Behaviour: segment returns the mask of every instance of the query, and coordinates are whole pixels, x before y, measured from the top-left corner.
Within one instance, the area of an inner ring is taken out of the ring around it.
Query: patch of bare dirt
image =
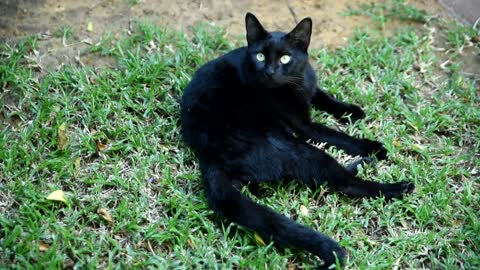
[[[38,63],[41,68],[56,68],[67,63],[75,63],[81,65],[97,66],[114,65],[111,60],[93,55],[80,56],[81,51],[100,40],[103,34],[110,33],[114,36],[121,36],[130,28],[133,20],[147,20],[176,29],[188,30],[188,27],[199,22],[207,22],[225,28],[230,37],[242,37],[244,33],[244,17],[247,10],[256,14],[267,29],[288,31],[294,27],[296,21],[308,16],[314,20],[314,30],[311,47],[317,48],[324,47],[331,49],[344,45],[348,38],[352,36],[356,27],[368,26],[376,27],[370,18],[359,16],[343,16],[349,6],[356,7],[362,4],[369,4],[369,0],[258,0],[228,0],[224,1],[208,0],[186,0],[182,1],[160,0],[49,0],[0,0],[0,40],[14,40],[20,37],[40,33],[43,40],[39,41]],[[432,14],[446,14],[436,0],[410,0],[409,3]],[[63,27],[72,27],[73,38],[64,40],[58,34]],[[394,22],[389,23],[386,29],[391,32],[406,22]]]

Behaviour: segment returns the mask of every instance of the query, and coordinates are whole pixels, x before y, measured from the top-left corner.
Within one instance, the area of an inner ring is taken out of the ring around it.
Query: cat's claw
[[[400,198],[404,196],[403,195],[412,193],[414,191],[415,187],[414,183],[403,181],[405,182],[393,183],[395,184],[390,184],[388,189],[387,189],[383,195],[384,195],[386,199]]]

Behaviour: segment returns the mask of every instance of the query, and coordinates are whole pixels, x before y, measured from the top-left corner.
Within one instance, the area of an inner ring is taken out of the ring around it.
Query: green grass
[[[73,36],[73,30],[72,26],[68,25],[65,25],[60,27],[55,31],[53,32],[53,36],[59,38],[67,39]]]
[[[181,140],[178,120],[179,100],[194,71],[205,62],[232,48],[221,32],[203,27],[196,28],[191,39],[180,33],[167,31],[148,24],[141,24],[137,33],[112,45],[108,42],[92,47],[92,51],[118,59],[118,68],[91,69],[69,66],[39,75],[27,59],[38,43],[32,38],[11,46],[3,44],[0,51],[0,156],[0,268],[21,269],[55,269],[74,267],[80,269],[285,269],[290,265],[308,269],[316,260],[301,251],[258,245],[251,231],[226,223],[208,208],[202,190],[197,161]],[[479,181],[480,103],[478,85],[455,69],[447,74],[436,72],[438,63],[427,36],[406,29],[393,38],[375,37],[360,32],[346,47],[333,52],[317,51],[312,53],[312,63],[318,68],[319,85],[344,100],[361,104],[369,116],[358,124],[339,127],[351,134],[384,141],[391,159],[361,170],[361,177],[383,182],[412,181],[418,186],[415,193],[401,200],[386,202],[383,198],[355,200],[336,194],[323,195],[324,190],[311,191],[299,184],[261,186],[263,196],[254,199],[296,220],[336,238],[349,252],[348,269],[478,269],[480,265]],[[68,203],[45,200],[47,195],[58,189],[65,191]],[[337,125],[331,116],[314,111],[317,120],[333,126]],[[66,124],[67,145],[59,145],[59,126]],[[114,222],[110,223],[97,213],[102,207],[109,212]],[[307,206],[308,216],[300,214],[300,205]],[[340,158],[341,152],[330,149],[331,153]]]
[[[406,3],[405,0],[388,0],[384,1],[379,1],[380,3],[372,2],[368,4],[363,4],[358,7],[349,7],[345,15],[349,16],[354,15],[358,16],[359,15],[370,17],[375,21],[379,22],[382,29],[386,28],[385,27],[385,23],[389,20],[393,19],[397,19],[407,21],[424,23],[428,20],[426,12],[418,9]]]

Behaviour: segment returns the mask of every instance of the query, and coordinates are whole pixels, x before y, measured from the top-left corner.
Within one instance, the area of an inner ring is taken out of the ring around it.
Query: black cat
[[[315,73],[308,61],[308,49],[312,28],[311,18],[304,19],[289,33],[267,32],[254,15],[248,13],[245,18],[248,46],[236,49],[202,66],[185,89],[181,104],[181,121],[184,140],[193,149],[199,160],[206,196],[211,208],[226,218],[256,232],[266,239],[272,239],[279,244],[307,250],[324,260],[324,268],[334,263],[336,255],[342,264],[346,253],[334,240],[254,202],[239,191],[248,182],[271,182],[287,179],[299,181],[314,189],[325,183],[332,189],[354,197],[373,197],[398,198],[413,191],[414,184],[406,182],[386,184],[363,180],[356,176],[357,165],[363,162],[368,163],[373,160],[369,155],[381,160],[387,158],[387,152],[380,142],[356,138],[313,122],[310,117],[310,106],[329,113],[342,121],[347,121],[345,114],[353,121],[363,118],[365,114],[360,107],[339,101],[317,87]],[[363,159],[345,168],[330,156],[308,143],[309,139],[314,142],[323,142],[344,150],[347,154],[363,156]]]

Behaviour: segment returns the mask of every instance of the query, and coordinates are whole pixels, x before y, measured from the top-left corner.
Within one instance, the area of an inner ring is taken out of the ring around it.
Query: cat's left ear
[[[245,19],[247,36],[247,41],[249,45],[250,45],[259,41],[263,39],[267,36],[267,33],[259,21],[253,14],[248,12],[246,15]]]
[[[312,30],[312,21],[310,17],[304,19],[300,22],[297,25],[287,36],[288,40],[292,43],[292,45],[302,50],[307,51],[310,41]]]

